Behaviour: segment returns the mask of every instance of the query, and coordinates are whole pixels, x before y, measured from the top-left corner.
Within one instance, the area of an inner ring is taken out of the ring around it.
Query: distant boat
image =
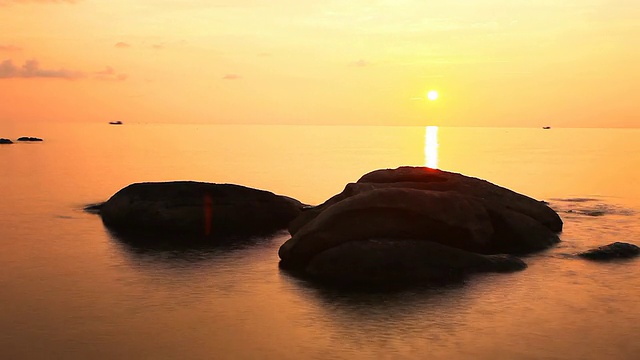
[[[543,126],[542,129],[551,129],[551,127],[549,126]]]
[[[122,121],[111,121],[113,122],[109,122],[109,124],[114,125],[121,125],[123,124]]]

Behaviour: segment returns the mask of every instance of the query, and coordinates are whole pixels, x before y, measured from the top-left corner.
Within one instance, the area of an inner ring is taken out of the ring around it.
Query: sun
[[[439,96],[438,92],[435,90],[430,90],[427,94],[427,98],[431,101],[435,101]]]

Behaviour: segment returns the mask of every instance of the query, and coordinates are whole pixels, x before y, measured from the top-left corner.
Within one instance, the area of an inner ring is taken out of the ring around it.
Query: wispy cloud
[[[351,66],[360,67],[366,67],[371,65],[371,63],[365,60],[361,59],[360,59],[356,61],[351,63]]]
[[[41,68],[37,60],[29,60],[20,66],[14,64],[12,60],[5,60],[0,63],[0,79],[17,78],[58,78],[71,80],[81,78],[85,76],[83,72],[64,69],[65,68],[57,69],[47,69]]]
[[[0,0],[0,6],[6,6],[18,4],[38,3],[47,4],[63,3],[72,4],[77,3],[81,1],[82,0]]]
[[[0,45],[0,51],[7,52],[21,51],[22,49],[22,48],[17,46],[11,45]]]
[[[228,80],[236,80],[241,79],[241,76],[236,74],[227,74],[221,79]]]
[[[104,70],[98,71],[94,73],[95,77],[95,79],[107,81],[123,81],[127,79],[129,75],[125,74],[116,72],[114,68],[110,66],[106,66]]]
[[[119,42],[115,44],[114,47],[119,48],[130,48],[131,46],[130,44],[123,42]]]
[[[162,44],[154,44],[150,47],[152,47],[152,49],[159,50],[164,49],[164,45]]]

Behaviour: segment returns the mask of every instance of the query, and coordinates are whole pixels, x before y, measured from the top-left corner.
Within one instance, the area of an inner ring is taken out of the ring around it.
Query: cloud
[[[128,75],[120,73],[117,73],[115,69],[114,68],[110,66],[106,66],[104,70],[98,71],[94,73],[95,77],[95,79],[99,80],[110,81],[123,81],[127,79]]]
[[[55,70],[41,68],[37,60],[33,59],[25,62],[22,66],[18,66],[11,60],[5,60],[0,63],[0,79],[15,78],[57,78],[73,80],[84,77],[83,72],[69,70],[63,68]]]
[[[370,66],[371,64],[371,63],[365,60],[361,59],[351,63],[352,66],[359,67],[363,67]]]
[[[37,60],[29,60],[20,66],[16,65],[12,60],[5,60],[0,63],[0,79],[21,78],[54,78],[72,80],[84,78],[92,78],[96,80],[109,81],[123,81],[128,78],[128,74],[119,73],[112,66],[107,66],[102,70],[88,73],[61,68],[62,69],[43,69]]]
[[[8,52],[21,51],[22,49],[22,48],[17,46],[11,45],[0,45],[0,51]]]
[[[115,44],[114,47],[119,48],[127,48],[131,47],[131,45],[127,43],[123,42],[119,42]]]
[[[104,70],[96,72],[97,75],[111,75],[115,74],[115,70],[111,67],[110,66],[106,66]]]
[[[241,79],[241,76],[236,74],[227,74],[221,79],[228,80],[236,80]]]
[[[156,50],[160,50],[164,48],[164,45],[162,44],[154,44],[153,43],[152,48]]]
[[[0,0],[0,6],[6,6],[18,4],[40,3],[45,4],[49,4],[62,3],[73,4],[78,2],[82,0]]]

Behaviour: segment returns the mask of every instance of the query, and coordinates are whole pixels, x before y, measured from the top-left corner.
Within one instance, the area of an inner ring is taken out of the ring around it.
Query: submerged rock
[[[317,279],[338,279],[340,273],[350,272],[354,275],[342,274],[349,279],[359,279],[364,283],[368,273],[374,279],[387,279],[382,273],[390,271],[389,278],[405,277],[411,279],[442,278],[441,274],[458,273],[468,273],[480,271],[495,271],[499,267],[510,270],[519,268],[503,265],[521,263],[512,257],[498,254],[524,254],[545,249],[560,241],[557,234],[562,228],[562,221],[556,212],[541,202],[482,180],[454,173],[421,167],[403,167],[396,169],[378,170],[365,175],[356,183],[348,184],[343,192],[331,198],[321,205],[305,211],[289,225],[292,238],[281,246],[279,253],[284,268],[299,270]],[[394,239],[382,241],[374,239]]]
[[[577,254],[581,257],[593,260],[606,260],[626,258],[632,258],[640,255],[640,247],[633,244],[626,243],[620,242],[616,242],[611,244],[586,251],[585,252]]]
[[[14,144],[12,143],[14,142],[9,139],[4,138],[0,138],[0,144]]]
[[[43,139],[35,137],[21,137],[17,139],[17,141],[26,142],[38,142],[43,141]]]
[[[292,198],[276,195],[270,192],[231,184],[219,184],[185,181],[174,182],[138,183],[130,185],[119,191],[103,204],[95,204],[88,206],[85,210],[99,213],[106,227],[119,233],[160,234],[176,234],[188,236],[205,236],[264,235],[286,228],[287,224],[300,213],[304,205]]]

